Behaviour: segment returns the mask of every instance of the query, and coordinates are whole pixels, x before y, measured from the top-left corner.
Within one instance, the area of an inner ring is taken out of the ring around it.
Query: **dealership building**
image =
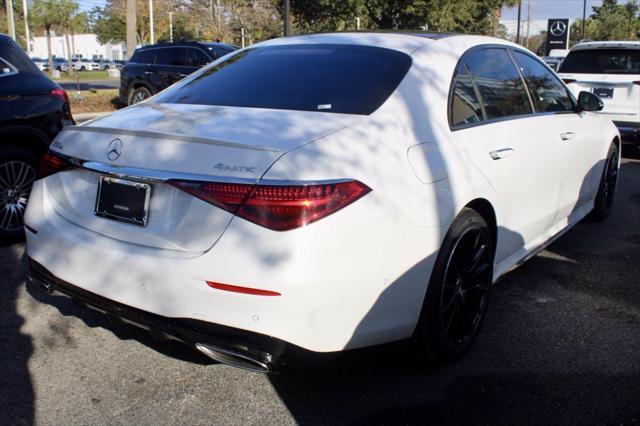
[[[72,36],[69,34],[69,42],[73,53],[73,57],[91,59],[120,60],[124,59],[126,50],[124,43],[112,44],[111,43],[103,44],[99,43],[96,34],[76,34]],[[54,57],[68,58],[68,46],[66,38],[63,34],[62,36],[51,36],[51,52]],[[32,57],[44,58],[48,57],[47,44],[47,40],[46,36],[37,36],[32,39],[31,51],[28,53]]]

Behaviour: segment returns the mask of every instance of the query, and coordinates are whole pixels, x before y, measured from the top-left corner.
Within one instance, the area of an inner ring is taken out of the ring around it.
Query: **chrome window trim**
[[[16,75],[19,73],[18,69],[7,61],[4,58],[0,57],[0,63],[5,63],[7,67],[8,66],[11,71],[12,72],[6,73],[4,73],[0,74],[0,78],[2,77],[6,77]]]

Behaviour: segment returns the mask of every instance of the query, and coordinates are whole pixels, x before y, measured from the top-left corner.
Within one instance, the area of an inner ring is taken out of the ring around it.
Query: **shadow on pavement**
[[[22,333],[21,328],[24,323],[24,319],[18,312],[18,295],[22,290],[24,266],[14,246],[6,245],[0,248],[0,274],[2,278],[0,282],[0,352],[1,356],[0,361],[0,424],[8,425],[23,424],[32,424],[34,420],[34,392],[28,366],[29,360],[33,352],[32,340],[30,336]]]

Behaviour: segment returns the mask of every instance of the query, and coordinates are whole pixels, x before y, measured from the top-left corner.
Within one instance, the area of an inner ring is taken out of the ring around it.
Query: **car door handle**
[[[185,77],[189,75],[190,74],[183,73],[179,73],[180,78],[181,77]]]
[[[573,132],[566,132],[560,134],[560,138],[564,141],[566,141],[574,138],[577,135]]]
[[[504,148],[502,149],[494,150],[489,153],[491,157],[493,160],[497,160],[505,158],[511,156],[515,151],[514,149],[510,148]]]
[[[147,75],[151,75],[155,74],[154,72],[150,71],[144,71],[144,74]]]

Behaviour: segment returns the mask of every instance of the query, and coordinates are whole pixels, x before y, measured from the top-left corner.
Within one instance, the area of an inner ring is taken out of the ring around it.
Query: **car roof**
[[[282,37],[259,43],[260,46],[268,46],[298,44],[346,44],[381,47],[391,49],[410,54],[420,48],[436,42],[455,38],[465,42],[470,45],[477,44],[501,44],[512,45],[514,44],[505,40],[491,37],[453,33],[439,33],[396,31],[358,31],[352,32],[322,33]]]
[[[594,42],[583,42],[576,45],[572,47],[571,51],[584,50],[607,48],[636,49],[640,49],[640,42],[634,41],[596,41]]]
[[[209,47],[213,47],[217,46],[230,48],[235,49],[239,47],[228,44],[216,42],[209,42],[187,41],[175,41],[177,42],[162,43],[158,43],[150,45],[143,46],[136,49],[141,51],[160,47],[179,47],[192,46]]]

